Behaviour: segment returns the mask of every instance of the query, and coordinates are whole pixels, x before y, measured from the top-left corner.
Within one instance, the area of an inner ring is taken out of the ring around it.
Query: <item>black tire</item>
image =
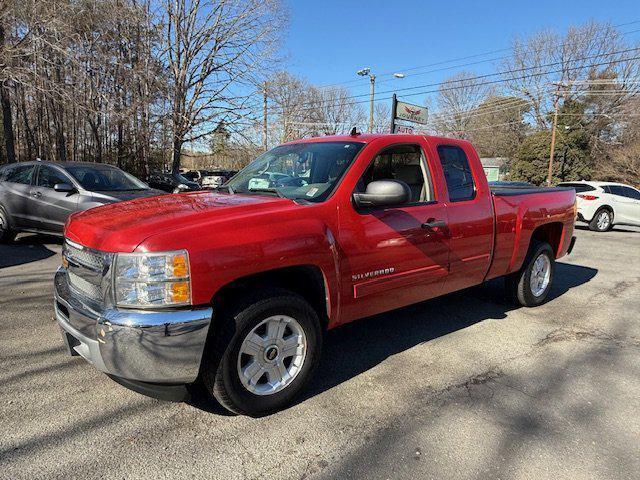
[[[0,205],[0,243],[8,243],[12,242],[15,238],[17,234],[11,227],[9,217],[5,209]]]
[[[545,242],[534,242],[531,246],[521,269],[516,272],[505,277],[505,282],[507,294],[510,300],[514,303],[522,306],[531,307],[538,306],[545,302],[553,283],[555,268],[555,255],[550,245]],[[549,261],[550,274],[548,283],[545,289],[538,295],[534,294],[531,285],[531,278],[533,271],[535,262],[541,255],[545,255]]]
[[[214,321],[222,321],[220,327],[215,330],[204,355],[201,376],[205,388],[221,405],[233,413],[258,417],[270,414],[289,406],[296,396],[311,378],[320,360],[322,347],[323,331],[317,313],[301,296],[286,290],[270,289],[238,302]],[[295,319],[303,330],[307,340],[307,351],[301,368],[290,384],[278,392],[267,395],[259,395],[251,392],[243,386],[238,370],[238,357],[242,343],[246,336],[264,320],[273,315],[286,315]]]
[[[593,231],[604,232],[609,230],[612,228],[613,216],[613,212],[606,208],[600,208],[594,215],[592,219],[589,223],[589,229]],[[598,220],[601,216],[606,214],[608,216],[608,220],[606,223],[606,227],[602,228],[598,226]]]

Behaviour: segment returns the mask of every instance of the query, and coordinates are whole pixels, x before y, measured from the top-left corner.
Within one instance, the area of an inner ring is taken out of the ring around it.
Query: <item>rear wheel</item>
[[[591,221],[589,222],[589,226],[590,230],[602,232],[610,230],[612,227],[613,216],[612,212],[605,208],[601,208],[603,209],[598,210]]]
[[[222,406],[235,413],[253,416],[263,416],[280,410],[289,405],[311,377],[319,361],[322,344],[322,332],[319,319],[314,309],[300,296],[284,290],[275,290],[239,304],[221,319],[223,325],[213,340],[213,347],[206,354],[203,365],[202,378],[207,389]]]
[[[9,221],[9,217],[4,208],[0,206],[0,243],[8,243],[13,241],[16,237],[16,233],[12,229]]]
[[[555,268],[555,259],[553,251],[550,245],[546,242],[542,243],[536,242],[531,247],[523,265],[519,271],[507,276],[505,280],[508,295],[513,302],[528,307],[536,306],[544,303],[551,287]]]

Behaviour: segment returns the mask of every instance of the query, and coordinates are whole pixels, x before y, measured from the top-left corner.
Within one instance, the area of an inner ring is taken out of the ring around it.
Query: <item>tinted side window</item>
[[[446,146],[442,145],[437,148],[440,160],[445,175],[450,201],[460,201],[473,199],[475,196],[475,186],[470,166],[465,153],[460,147],[454,146]]]
[[[29,185],[31,182],[35,167],[32,165],[25,166],[18,166],[8,173],[6,180],[10,182]]]
[[[632,188],[628,187],[622,187],[623,192],[622,194],[626,197],[634,199],[640,199],[640,192]]]
[[[610,193],[614,195],[624,196],[623,189],[623,187],[618,186],[614,185],[610,185],[612,186],[609,186]]]
[[[591,186],[586,184],[574,183],[563,183],[558,186],[564,187],[575,188],[573,189],[577,192],[575,193],[581,193],[595,190],[595,188]]]
[[[38,176],[37,185],[42,187],[49,188],[54,188],[55,184],[62,183],[70,183],[70,180],[64,176],[61,172],[53,168],[45,166],[41,166],[39,172]]]
[[[603,186],[601,187],[605,193],[610,194],[612,193],[609,186]]]

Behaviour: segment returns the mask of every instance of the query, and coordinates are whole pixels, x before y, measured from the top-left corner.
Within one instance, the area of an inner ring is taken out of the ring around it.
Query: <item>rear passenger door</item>
[[[31,191],[35,168],[35,164],[20,165],[18,164],[8,172],[4,183],[6,208],[10,214],[13,224],[19,228],[38,228],[38,223],[37,216],[34,210],[33,199]]]
[[[435,145],[437,154],[445,179],[447,190],[446,206],[448,221],[450,253],[449,259],[450,271],[445,284],[444,291],[449,292],[458,290],[482,283],[490,265],[493,246],[494,230],[494,216],[492,199],[484,172],[479,166],[480,162],[474,149],[467,144],[454,144],[440,143]]]
[[[69,215],[76,211],[79,197],[78,192],[58,192],[53,189],[56,184],[65,183],[69,184],[73,186],[74,182],[70,179],[68,175],[56,167],[45,165],[40,165],[33,190],[35,194],[35,211],[38,217],[40,224],[40,228],[52,232],[61,233],[65,223]]]
[[[610,189],[614,199],[614,222],[619,223],[624,223],[637,225],[640,224],[640,192],[632,188],[624,186],[612,185],[611,184]]]

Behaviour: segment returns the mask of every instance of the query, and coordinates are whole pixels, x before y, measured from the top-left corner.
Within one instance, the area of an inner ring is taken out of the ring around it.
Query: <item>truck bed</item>
[[[490,268],[486,280],[517,271],[521,266],[526,255],[532,234],[539,227],[545,228],[557,258],[566,254],[573,232],[575,193],[574,189],[562,187],[491,187],[495,216],[495,229],[494,252]]]

